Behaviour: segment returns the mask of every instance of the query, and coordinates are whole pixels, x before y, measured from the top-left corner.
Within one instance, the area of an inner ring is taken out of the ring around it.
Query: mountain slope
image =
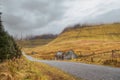
[[[103,40],[101,41],[106,40],[114,40],[119,41],[120,39],[120,24],[118,23],[114,24],[107,24],[103,25],[89,26],[84,26],[86,27],[82,26],[77,25],[77,26],[65,29],[63,33],[55,40],[54,41],[53,43],[56,42],[68,40],[81,40],[79,39],[84,40]]]
[[[56,52],[59,51],[67,51],[71,49],[75,51],[78,55],[83,54],[85,55],[94,53],[98,54],[96,53],[102,53],[108,51],[115,50],[119,50],[120,48],[120,24],[118,23],[114,24],[108,24],[100,25],[86,26],[80,27],[78,24],[77,26],[65,29],[57,38],[48,44],[43,46],[39,46],[35,48],[29,48],[25,49],[30,55],[31,51],[35,51],[39,54],[37,54],[33,56],[41,58],[46,59],[53,59]]]

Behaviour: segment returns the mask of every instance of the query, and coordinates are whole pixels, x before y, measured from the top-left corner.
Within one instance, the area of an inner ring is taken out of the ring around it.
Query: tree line
[[[7,59],[9,59],[20,58],[22,54],[20,47],[17,45],[13,37],[9,35],[7,31],[6,32],[2,24],[1,15],[3,13],[0,13],[0,62],[2,62]]]

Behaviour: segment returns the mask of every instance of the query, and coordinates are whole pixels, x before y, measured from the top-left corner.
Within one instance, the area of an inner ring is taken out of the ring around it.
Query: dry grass
[[[11,61],[7,61],[5,62],[0,64],[0,80],[77,80],[76,78],[63,72],[62,71],[55,68],[54,68],[42,63],[32,62],[28,61],[24,58],[20,58],[22,59],[17,59],[13,61],[9,60]]]
[[[118,23],[116,24],[109,24],[93,26],[89,27],[77,28],[69,29],[58,36],[58,38],[57,38],[51,42],[46,45],[40,46],[38,46],[34,48],[24,48],[25,52],[29,54],[33,51],[37,52],[39,54],[32,55],[35,57],[45,59],[54,59],[54,56],[57,51],[67,51],[71,49],[73,49],[78,55],[82,54],[83,55],[89,55],[93,53],[100,55],[99,54],[99,53],[103,53],[109,51],[116,50],[120,50],[120,24]],[[105,60],[103,59],[102,58],[102,56],[98,56],[100,57],[100,59]],[[81,60],[78,60],[81,59],[83,58],[79,58],[79,59],[77,60],[81,62]],[[106,58],[109,59],[111,58]],[[83,61],[86,62],[88,61]]]

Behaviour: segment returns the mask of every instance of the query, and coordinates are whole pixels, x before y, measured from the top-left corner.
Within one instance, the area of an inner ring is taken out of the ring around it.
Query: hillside
[[[33,48],[37,46],[40,46],[45,45],[52,41],[53,40],[55,39],[34,39],[32,40],[16,40],[17,44],[22,47],[27,48]]]
[[[41,34],[43,35],[32,36],[25,39],[27,39],[31,40],[38,39],[54,39],[58,36],[57,35],[51,34]]]
[[[73,40],[97,40],[108,41],[106,40],[113,41],[119,41],[120,39],[120,24],[118,23],[114,24],[110,24],[98,25],[94,26],[93,24],[93,26],[89,26],[85,25],[81,26],[78,25],[74,27],[66,28],[60,36],[55,40],[54,41],[53,43],[60,42],[58,41]]]
[[[30,55],[31,51],[36,51],[38,54],[32,56],[37,57],[44,59],[54,59],[54,56],[57,51],[64,51],[64,52],[69,50],[71,49],[75,51],[76,53],[76,54],[84,56],[82,55],[89,55],[94,53],[97,54],[113,51],[111,50],[120,50],[120,24],[118,23],[114,23],[116,24],[108,24],[100,25],[84,26],[86,27],[77,26],[65,29],[56,39],[46,45],[42,46],[39,46],[35,48],[26,48],[25,51],[29,53]]]
[[[23,47],[27,47],[25,48],[29,47],[27,48],[33,47],[45,45],[52,41],[53,40],[57,37],[57,35],[49,34],[42,34],[44,35],[31,36],[29,38],[29,36],[22,40],[16,40],[16,42],[17,42],[19,46]]]

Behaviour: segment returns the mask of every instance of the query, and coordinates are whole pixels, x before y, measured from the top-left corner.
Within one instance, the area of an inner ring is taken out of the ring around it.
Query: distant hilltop
[[[25,38],[31,40],[40,39],[54,39],[59,35],[55,34],[44,34],[42,35],[30,36],[29,36]]]

